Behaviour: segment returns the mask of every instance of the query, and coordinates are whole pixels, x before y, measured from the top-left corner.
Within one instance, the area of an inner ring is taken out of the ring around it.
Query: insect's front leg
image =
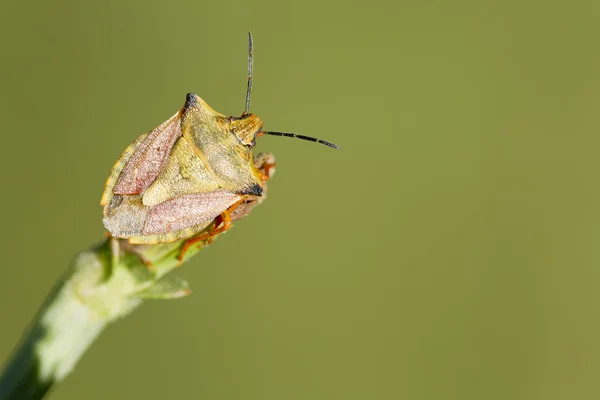
[[[185,254],[194,244],[206,241],[210,245],[214,238],[219,234],[224,232],[230,228],[232,224],[231,214],[239,205],[243,203],[247,196],[244,196],[217,217],[215,219],[213,223],[213,227],[211,231],[189,239],[185,242],[177,258],[181,262],[183,259]]]
[[[270,153],[258,153],[254,159],[254,163],[255,167],[261,175],[261,180],[266,183],[273,175],[275,171],[276,162],[274,156]]]

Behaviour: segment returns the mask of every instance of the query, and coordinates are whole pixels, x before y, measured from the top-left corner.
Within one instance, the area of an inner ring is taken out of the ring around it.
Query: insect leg
[[[264,163],[259,171],[261,174],[261,178],[263,182],[264,182],[268,181],[271,175],[271,171],[276,165],[273,161],[273,163]]]
[[[177,258],[181,262],[185,254],[189,249],[192,246],[197,243],[205,241],[209,244],[211,244],[215,236],[229,229],[232,225],[231,214],[245,199],[248,196],[244,196],[225,211],[215,218],[212,230],[211,231],[189,239],[185,242]]]

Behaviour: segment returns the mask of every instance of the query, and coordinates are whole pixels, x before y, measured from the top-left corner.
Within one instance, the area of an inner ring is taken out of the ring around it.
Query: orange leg
[[[270,176],[270,170],[275,167],[276,164],[274,163],[265,163],[262,167],[260,172],[261,174],[261,180],[265,182],[269,180]]]
[[[211,231],[189,239],[185,242],[177,258],[181,262],[185,254],[189,249],[192,246],[197,243],[205,241],[209,244],[211,244],[215,236],[227,230],[231,227],[232,223],[230,214],[246,199],[244,197],[236,202],[225,211],[215,218],[213,228]]]

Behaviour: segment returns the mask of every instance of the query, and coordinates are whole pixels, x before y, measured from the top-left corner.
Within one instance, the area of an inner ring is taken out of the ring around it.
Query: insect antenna
[[[312,137],[291,133],[278,132],[266,131],[261,131],[258,135],[267,135],[296,138],[309,141],[319,143],[326,146],[336,149],[340,149],[340,147],[333,143],[323,140]]]
[[[247,86],[246,101],[245,110],[243,114],[244,115],[248,114],[250,105],[252,85],[253,63],[253,41],[251,32],[248,32],[248,50],[249,54],[248,61],[248,79]]]

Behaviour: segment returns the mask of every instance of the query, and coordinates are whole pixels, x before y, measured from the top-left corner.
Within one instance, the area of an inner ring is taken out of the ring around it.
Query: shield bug
[[[256,161],[252,155],[256,138],[263,135],[286,136],[312,141],[334,148],[340,147],[329,142],[314,138],[290,133],[262,131],[263,123],[256,115],[249,113],[252,86],[253,52],[252,36],[249,32],[248,79],[245,110],[240,117],[228,117],[215,111],[203,100],[195,94],[188,94],[183,108],[156,128],[140,137],[125,150],[115,165],[106,183],[101,203],[104,208],[104,225],[113,237],[128,239],[130,243],[165,243],[189,237],[179,256],[180,260],[189,246],[203,240],[211,240],[213,236],[228,229],[231,224],[232,216],[236,219],[246,214],[251,209],[243,204],[258,204],[271,168],[275,164],[272,156],[258,156]],[[210,233],[193,237],[213,223],[213,228]]]

